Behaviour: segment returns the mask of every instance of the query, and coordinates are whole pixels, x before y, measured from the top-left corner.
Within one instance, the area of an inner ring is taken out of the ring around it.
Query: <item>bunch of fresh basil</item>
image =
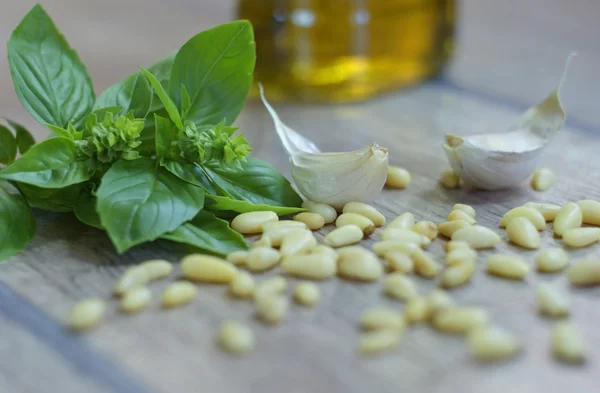
[[[0,126],[0,164],[7,165],[0,170],[0,259],[7,258],[23,249],[33,238],[36,226],[30,207],[62,212],[73,211],[80,222],[105,230],[120,254],[138,244],[161,238],[193,246],[209,253],[222,254],[247,247],[243,238],[218,216],[231,217],[237,213],[268,209],[282,215],[299,211],[301,200],[285,178],[270,164],[248,155],[250,149],[243,135],[233,136],[237,129],[230,126],[240,112],[252,82],[255,54],[252,27],[246,20],[218,26],[193,37],[174,54],[106,89],[96,99],[90,77],[76,52],[72,49],[41,6],[36,4],[14,31],[8,44],[8,58],[16,92],[22,104],[36,120],[54,132],[54,136],[38,144],[22,126],[7,120],[16,133],[15,137],[6,127]]]

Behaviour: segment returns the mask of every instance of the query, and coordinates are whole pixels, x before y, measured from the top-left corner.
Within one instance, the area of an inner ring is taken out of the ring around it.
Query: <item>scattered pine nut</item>
[[[191,302],[196,296],[198,292],[198,288],[193,284],[189,282],[185,281],[175,281],[167,286],[162,294],[162,307],[167,308],[171,308],[178,307]]]
[[[577,204],[580,209],[582,213],[582,222],[586,224],[593,225],[600,225],[600,202],[593,200],[582,200],[577,202]]]
[[[541,314],[556,318],[567,316],[569,313],[570,303],[568,297],[562,294],[552,287],[546,284],[541,284],[536,291],[536,301],[538,309]]]
[[[418,297],[418,291],[416,286],[410,278],[401,273],[393,273],[386,276],[383,282],[384,293],[389,296],[400,301],[405,302]]]
[[[317,213],[305,212],[297,214],[293,218],[293,220],[298,221],[305,223],[308,228],[313,231],[320,229],[325,225],[325,220],[323,216]]]
[[[333,255],[323,253],[321,254],[296,255],[285,257],[282,262],[281,265],[282,270],[288,274],[293,276],[311,279],[321,280],[328,279],[336,275],[337,267],[337,255]]]
[[[453,221],[449,221],[438,224],[438,232],[442,235],[450,239],[454,233],[460,229],[465,227],[473,225],[467,221],[461,220],[455,220]]]
[[[344,225],[334,230],[325,236],[324,240],[325,244],[331,247],[341,247],[346,246],[360,242],[363,237],[363,232],[359,226],[353,225]]]
[[[312,307],[318,303],[320,296],[320,290],[318,286],[314,283],[305,281],[297,284],[294,291],[294,298],[296,302],[300,304],[308,307]]]
[[[441,274],[440,281],[440,285],[446,288],[453,288],[461,286],[469,282],[473,276],[475,269],[475,265],[474,261],[463,261],[447,267]]]
[[[184,277],[193,281],[217,283],[227,283],[231,282],[237,273],[237,269],[230,263],[220,258],[212,256],[197,254],[192,254],[183,258],[180,264],[181,271]]]
[[[402,332],[406,327],[406,323],[402,315],[399,311],[393,309],[380,307],[376,307],[367,310],[361,315],[359,323],[360,327],[365,330],[376,330],[380,329],[395,330]]]
[[[270,324],[278,324],[286,317],[289,306],[289,300],[283,296],[271,293],[267,295],[261,295],[256,298],[255,304],[258,315],[266,322]]]
[[[412,229],[413,231],[418,233],[424,236],[430,240],[432,240],[438,236],[438,230],[436,224],[430,221],[420,221],[415,224]]]
[[[469,205],[463,204],[458,203],[453,206],[452,210],[459,210],[463,211],[469,215],[474,218],[476,217],[476,213],[473,207]]]
[[[487,362],[504,360],[516,356],[521,350],[521,345],[516,337],[512,334],[496,326],[486,326],[473,329],[468,333],[466,341],[469,353],[477,360]]]
[[[307,200],[303,202],[302,207],[306,209],[310,212],[315,213],[321,215],[324,219],[325,224],[331,223],[335,221],[337,217],[337,213],[335,209],[331,206],[323,203],[318,203]]]
[[[143,310],[149,305],[152,295],[151,290],[147,287],[143,286],[133,288],[124,293],[120,301],[120,311],[131,314],[139,312]]]
[[[82,331],[89,330],[97,326],[101,321],[106,311],[106,303],[101,298],[90,298],[78,302],[72,309],[70,314],[69,323],[68,321],[69,328],[75,331]]]
[[[582,224],[582,212],[578,205],[574,203],[567,203],[558,211],[555,218],[553,227],[555,236],[562,237],[562,234],[567,230],[573,228],[579,228]]]
[[[371,220],[366,217],[356,213],[343,213],[337,218],[336,223],[336,227],[340,228],[344,226],[353,225],[358,226],[364,234],[364,236],[368,236],[373,232],[375,228],[375,224]]]
[[[476,220],[470,215],[462,210],[452,210],[448,216],[448,221],[452,221],[461,220],[465,221],[472,225],[476,225]]]
[[[600,285],[600,258],[596,257],[589,257],[570,267],[567,271],[567,276],[570,283],[576,286],[589,286]]]
[[[567,267],[569,263],[569,257],[567,253],[564,249],[556,247],[548,248],[541,251],[536,255],[535,259],[536,267],[539,272],[552,273],[560,271]]]
[[[373,281],[378,279],[383,273],[383,268],[381,263],[375,255],[366,249],[356,246],[352,247],[347,247],[343,248],[338,251],[338,275],[345,278],[363,281]]]
[[[401,273],[411,273],[414,269],[413,262],[409,255],[399,252],[390,252],[385,255],[385,259],[388,265],[391,269],[393,271]]]
[[[442,267],[434,260],[433,255],[425,251],[419,249],[410,254],[414,264],[414,269],[415,273],[424,278],[434,278],[438,274]]]
[[[545,191],[549,189],[554,183],[555,179],[554,173],[550,169],[546,168],[539,168],[534,174],[531,180],[531,184],[533,189],[537,191]]]
[[[455,306],[455,303],[450,297],[446,291],[439,289],[435,289],[427,296],[427,307],[429,316],[431,317],[441,310],[447,308]]]
[[[246,326],[236,321],[227,321],[222,323],[218,332],[217,341],[221,348],[230,353],[236,355],[242,355],[252,351],[255,345],[255,339],[252,330]]]
[[[376,227],[384,225],[386,221],[384,215],[380,213],[377,209],[372,206],[365,203],[359,202],[348,202],[343,208],[343,213],[355,213],[363,216],[371,220]]]
[[[451,239],[454,241],[465,241],[471,248],[480,249],[491,248],[502,242],[500,236],[491,230],[485,227],[477,225],[466,227],[458,230],[453,234]]]
[[[402,333],[396,330],[389,330],[383,329],[361,334],[361,336],[358,345],[358,351],[364,355],[372,355],[394,349],[401,343]]]
[[[120,278],[116,282],[114,286],[113,291],[115,295],[123,295],[127,291],[133,288],[140,286],[146,285],[150,281],[149,272],[145,268],[140,265],[137,265],[126,269]]]
[[[449,253],[456,250],[461,249],[468,249],[472,250],[468,243],[464,241],[459,241],[453,240],[455,241],[450,241],[447,243],[446,250]]]
[[[458,248],[448,252],[446,256],[446,264],[448,267],[456,265],[463,263],[470,263],[474,264],[477,258],[477,254],[475,250],[472,249],[467,246],[467,248]],[[455,241],[450,243],[456,243]]]
[[[510,210],[502,217],[499,223],[500,227],[506,227],[509,221],[515,218],[520,217],[524,217],[532,223],[536,230],[541,231],[545,229],[546,225],[546,221],[543,215],[537,210],[533,208],[529,207],[521,206]]]
[[[238,250],[240,251],[235,251],[228,254],[226,258],[227,260],[228,261],[235,265],[242,266],[240,265],[245,265],[247,260],[248,255],[248,251],[242,250]]]
[[[427,299],[422,297],[416,297],[409,300],[405,307],[404,312],[404,316],[407,322],[411,324],[415,324],[422,323],[428,320],[429,316],[429,311]]]
[[[414,226],[415,222],[414,216],[411,212],[407,212],[400,215],[389,223],[387,227],[387,228],[410,229]]]
[[[585,348],[579,333],[575,327],[571,322],[563,321],[556,322],[552,328],[551,337],[551,346],[553,355],[557,360],[568,363],[581,363],[585,361]]]
[[[257,247],[250,250],[247,257],[246,266],[250,271],[255,272],[262,272],[268,270],[272,268],[278,264],[281,258],[280,252],[274,249],[266,247]]]
[[[563,240],[565,245],[572,248],[576,248],[585,247],[597,242],[600,240],[600,228],[584,227],[586,228],[574,228],[566,230],[563,234]]]
[[[250,245],[250,248],[255,248],[259,247],[270,248],[272,247],[272,242],[270,236],[267,234],[263,233],[263,235],[256,241]]]
[[[459,334],[466,334],[474,328],[480,328],[488,324],[490,317],[488,312],[482,308],[472,307],[449,307],[441,310],[434,315],[432,321],[432,326],[438,330],[446,333]]]
[[[313,249],[312,248],[311,254],[313,255],[322,254],[331,256],[337,263],[337,252],[333,248],[326,245],[318,245],[318,246]]]
[[[419,245],[412,243],[405,243],[400,241],[390,240],[375,243],[372,248],[373,252],[377,255],[383,257],[389,253],[394,252],[399,252],[410,255],[413,252],[420,249]]]
[[[506,231],[509,240],[513,243],[524,248],[531,249],[536,249],[540,247],[541,241],[540,236],[535,227],[530,220],[525,217],[516,217],[509,220],[507,224]]]
[[[255,211],[253,212],[241,213],[232,220],[231,225],[232,229],[242,234],[259,234],[263,232],[263,225],[268,222],[274,222],[279,220],[278,216],[274,212],[268,211]]]
[[[149,260],[144,262],[139,266],[146,270],[147,276],[149,281],[157,280],[164,278],[168,276],[172,273],[173,269],[172,263],[166,260],[157,259],[155,260]]]
[[[406,229],[390,228],[386,228],[382,234],[382,241],[393,240],[398,241],[404,243],[413,243],[421,246],[429,244],[430,240],[423,235],[414,231]]]
[[[445,188],[450,189],[454,189],[459,187],[459,178],[456,174],[453,169],[449,168],[447,168],[441,173],[440,178],[440,184]]]
[[[560,209],[561,207],[557,205],[551,204],[545,204],[533,202],[527,202],[522,206],[536,209],[538,211],[543,215],[544,219],[548,222],[554,221],[556,214]]]
[[[308,229],[305,223],[298,221],[286,220],[284,221],[270,222],[264,225],[263,226],[263,234],[268,236],[271,242],[271,247],[280,247],[285,236],[292,231],[300,229]]]
[[[304,253],[309,251],[317,245],[316,239],[311,231],[304,229],[296,229],[287,233],[284,237],[281,244],[280,251],[283,256],[289,256]]]
[[[287,281],[284,277],[280,276],[275,276],[262,281],[255,287],[253,296],[255,301],[262,297],[268,297],[273,296],[280,295],[286,290],[288,285]]]
[[[254,278],[247,272],[243,271],[239,271],[233,280],[230,284],[229,291],[233,296],[245,298],[253,296],[256,285]]]
[[[388,172],[387,177],[385,182],[385,186],[389,188],[400,189],[405,189],[410,182],[411,178],[410,173],[406,169],[396,166],[388,166]]]
[[[504,278],[518,280],[523,280],[530,268],[524,260],[516,255],[506,254],[493,254],[486,261],[487,270],[490,274]]]

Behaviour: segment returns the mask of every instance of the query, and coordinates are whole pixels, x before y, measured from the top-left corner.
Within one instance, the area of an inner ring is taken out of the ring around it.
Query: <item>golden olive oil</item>
[[[239,0],[238,17],[250,20],[254,27],[257,46],[257,61],[255,80],[264,83],[269,99],[286,99],[339,102],[360,100],[416,83],[439,72],[452,53],[454,44],[455,0]]]

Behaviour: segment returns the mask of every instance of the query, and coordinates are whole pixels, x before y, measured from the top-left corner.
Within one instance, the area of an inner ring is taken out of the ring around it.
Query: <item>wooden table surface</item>
[[[532,272],[524,282],[511,282],[486,276],[480,263],[473,282],[450,293],[458,303],[488,307],[496,323],[516,333],[524,345],[524,353],[513,361],[484,367],[473,362],[466,353],[462,339],[438,334],[425,327],[411,328],[398,351],[365,360],[356,355],[357,318],[366,307],[383,304],[400,309],[402,305],[382,297],[380,285],[362,285],[336,279],[320,284],[323,299],[314,310],[293,306],[287,320],[278,327],[266,327],[254,318],[250,302],[229,299],[223,286],[202,286],[196,303],[164,313],[155,303],[148,311],[133,317],[118,315],[113,301],[104,325],[78,338],[65,331],[61,324],[74,302],[89,296],[109,297],[111,284],[127,265],[160,256],[176,262],[179,257],[159,244],[145,245],[119,257],[104,234],[79,224],[72,215],[37,212],[38,234],[26,251],[0,266],[0,393],[33,392],[212,392],[466,392],[596,392],[600,367],[600,288],[570,290],[563,275],[540,275]],[[315,140],[324,150],[346,150],[364,146],[374,140],[390,149],[390,162],[410,169],[414,180],[405,191],[384,191],[376,204],[388,219],[409,210],[419,218],[442,222],[455,202],[473,204],[480,224],[493,228],[508,209],[534,199],[559,204],[586,198],[600,199],[600,80],[596,77],[600,61],[599,32],[600,1],[528,0],[466,0],[461,2],[459,51],[446,76],[408,91],[358,105],[317,106],[307,105],[276,105],[283,120]],[[44,4],[85,62],[99,91],[133,71],[137,65],[148,64],[171,51],[196,32],[232,18],[233,1],[147,0],[46,0]],[[567,54],[574,49],[579,51],[565,87],[564,103],[571,117],[548,150],[543,162],[557,173],[557,184],[546,193],[535,193],[529,187],[492,193],[442,190],[436,182],[440,172],[448,166],[440,145],[444,132],[467,134],[506,128],[522,110],[544,97],[557,83]],[[549,355],[549,321],[535,315],[533,289],[540,282],[551,282],[572,294],[573,320],[581,331],[590,354],[590,360],[582,367],[568,367],[554,362]],[[256,102],[249,102],[239,120],[258,156],[268,160],[289,175],[286,159],[264,108]],[[233,358],[222,353],[214,343],[214,332],[226,317],[246,321],[256,333],[257,349],[245,358]],[[10,80],[7,61],[0,62],[0,112],[25,123],[40,139],[47,134],[19,105]],[[7,42],[10,32],[34,1],[0,1],[0,41]],[[520,253],[531,262],[535,253],[504,245],[498,249]],[[596,246],[569,253],[574,260],[599,250]],[[543,236],[543,245],[560,244],[547,229]],[[424,294],[434,283],[415,278]],[[437,241],[431,250],[441,258],[441,249]],[[164,282],[151,287],[158,294]],[[0,57],[5,58],[5,46],[0,47]],[[482,251],[480,261],[490,254]]]

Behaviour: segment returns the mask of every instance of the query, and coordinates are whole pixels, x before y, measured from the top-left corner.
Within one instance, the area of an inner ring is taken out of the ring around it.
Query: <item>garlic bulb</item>
[[[359,201],[368,201],[377,196],[384,186],[387,175],[388,165],[388,150],[375,143],[355,151],[339,153],[322,153],[314,143],[297,133],[282,122],[275,111],[265,98],[263,87],[259,84],[262,101],[272,117],[277,132],[287,153],[290,157],[290,163],[294,182],[300,193],[309,200],[327,204],[340,209],[348,202]]]
[[[443,146],[450,164],[459,177],[468,185],[477,188],[492,190],[514,187],[520,185],[532,175],[538,165],[542,153],[546,145],[561,128],[565,121],[566,115],[560,101],[560,91],[565,79],[573,54],[568,57],[566,65],[558,87],[543,101],[525,112],[518,123],[506,132],[500,133],[485,134],[463,137],[447,134]]]

